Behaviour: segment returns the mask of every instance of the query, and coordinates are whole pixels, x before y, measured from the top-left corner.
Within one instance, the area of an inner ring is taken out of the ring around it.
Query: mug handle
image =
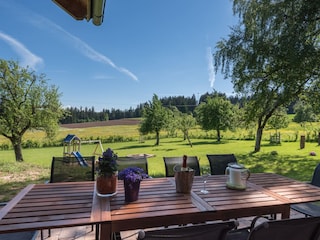
[[[246,180],[248,180],[250,176],[250,174],[251,174],[249,170],[247,169],[246,173],[247,171],[247,175]]]
[[[229,167],[226,167],[225,171],[225,175],[229,175]]]

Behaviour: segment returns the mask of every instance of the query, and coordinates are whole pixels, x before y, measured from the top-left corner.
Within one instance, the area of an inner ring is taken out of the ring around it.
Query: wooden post
[[[300,149],[306,148],[305,147],[305,135],[301,135],[300,142]]]

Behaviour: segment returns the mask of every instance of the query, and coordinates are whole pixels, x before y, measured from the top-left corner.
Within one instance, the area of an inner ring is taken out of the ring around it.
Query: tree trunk
[[[221,138],[221,136],[220,129],[217,129],[217,141],[220,142]]]
[[[184,134],[186,137],[188,141],[190,146],[192,147],[192,143],[189,137],[188,132],[184,132],[186,133]]]
[[[259,152],[261,147],[261,143],[263,130],[263,127],[260,126],[257,128],[256,139],[254,152]]]
[[[20,162],[23,161],[22,151],[21,142],[21,138],[18,138],[14,139],[10,139],[13,146],[15,155],[16,161]]]
[[[158,146],[160,142],[160,135],[158,130],[156,133],[156,144],[154,144]]]

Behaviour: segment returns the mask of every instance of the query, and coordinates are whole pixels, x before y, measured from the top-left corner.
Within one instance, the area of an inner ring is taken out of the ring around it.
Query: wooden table
[[[281,218],[288,218],[290,213],[290,204],[320,200],[320,193],[319,188],[281,176],[274,174],[262,173],[264,174],[251,174],[246,191],[231,190],[226,188],[226,176],[210,176],[206,186],[210,193],[205,195],[200,192],[203,186],[201,177],[195,177],[192,192],[188,194],[179,194],[175,192],[174,178],[155,178],[142,181],[138,202],[125,203],[122,182],[119,182],[118,194],[112,198],[100,198],[95,195],[93,182],[67,183],[61,183],[30,185],[22,191],[0,211],[0,232],[26,231],[36,229],[56,228],[100,223],[101,228],[100,235],[101,239],[110,239],[111,232],[161,226],[202,222],[209,220],[221,220],[266,214],[281,214]]]

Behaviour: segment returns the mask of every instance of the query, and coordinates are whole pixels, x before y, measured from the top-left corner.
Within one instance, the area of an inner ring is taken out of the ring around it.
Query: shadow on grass
[[[275,155],[271,153],[264,154],[258,154],[240,155],[236,155],[246,167],[250,169],[250,171],[254,173],[265,172],[271,172],[286,176],[295,179],[303,181],[310,181],[312,177],[314,169],[318,163],[317,159],[310,159],[310,157],[303,157],[296,155],[292,156],[286,155]]]
[[[211,141],[213,142],[207,141],[200,141],[198,142],[192,143],[194,146],[206,144],[206,145],[209,144],[216,145],[220,145],[228,143],[229,142],[223,141],[219,141],[221,142],[215,141]]]
[[[139,144],[141,145],[132,145],[118,148],[116,148],[120,150],[131,149],[139,149],[144,148],[153,147],[155,146],[151,144],[149,145],[143,145]]]
[[[30,184],[37,184],[44,183],[49,180],[49,178],[43,177],[40,178],[35,180],[27,180],[22,182],[20,181],[13,181],[2,183],[0,185],[0,198],[0,202],[6,202],[10,200],[15,196],[24,188]],[[5,193],[3,196],[1,193]]]

